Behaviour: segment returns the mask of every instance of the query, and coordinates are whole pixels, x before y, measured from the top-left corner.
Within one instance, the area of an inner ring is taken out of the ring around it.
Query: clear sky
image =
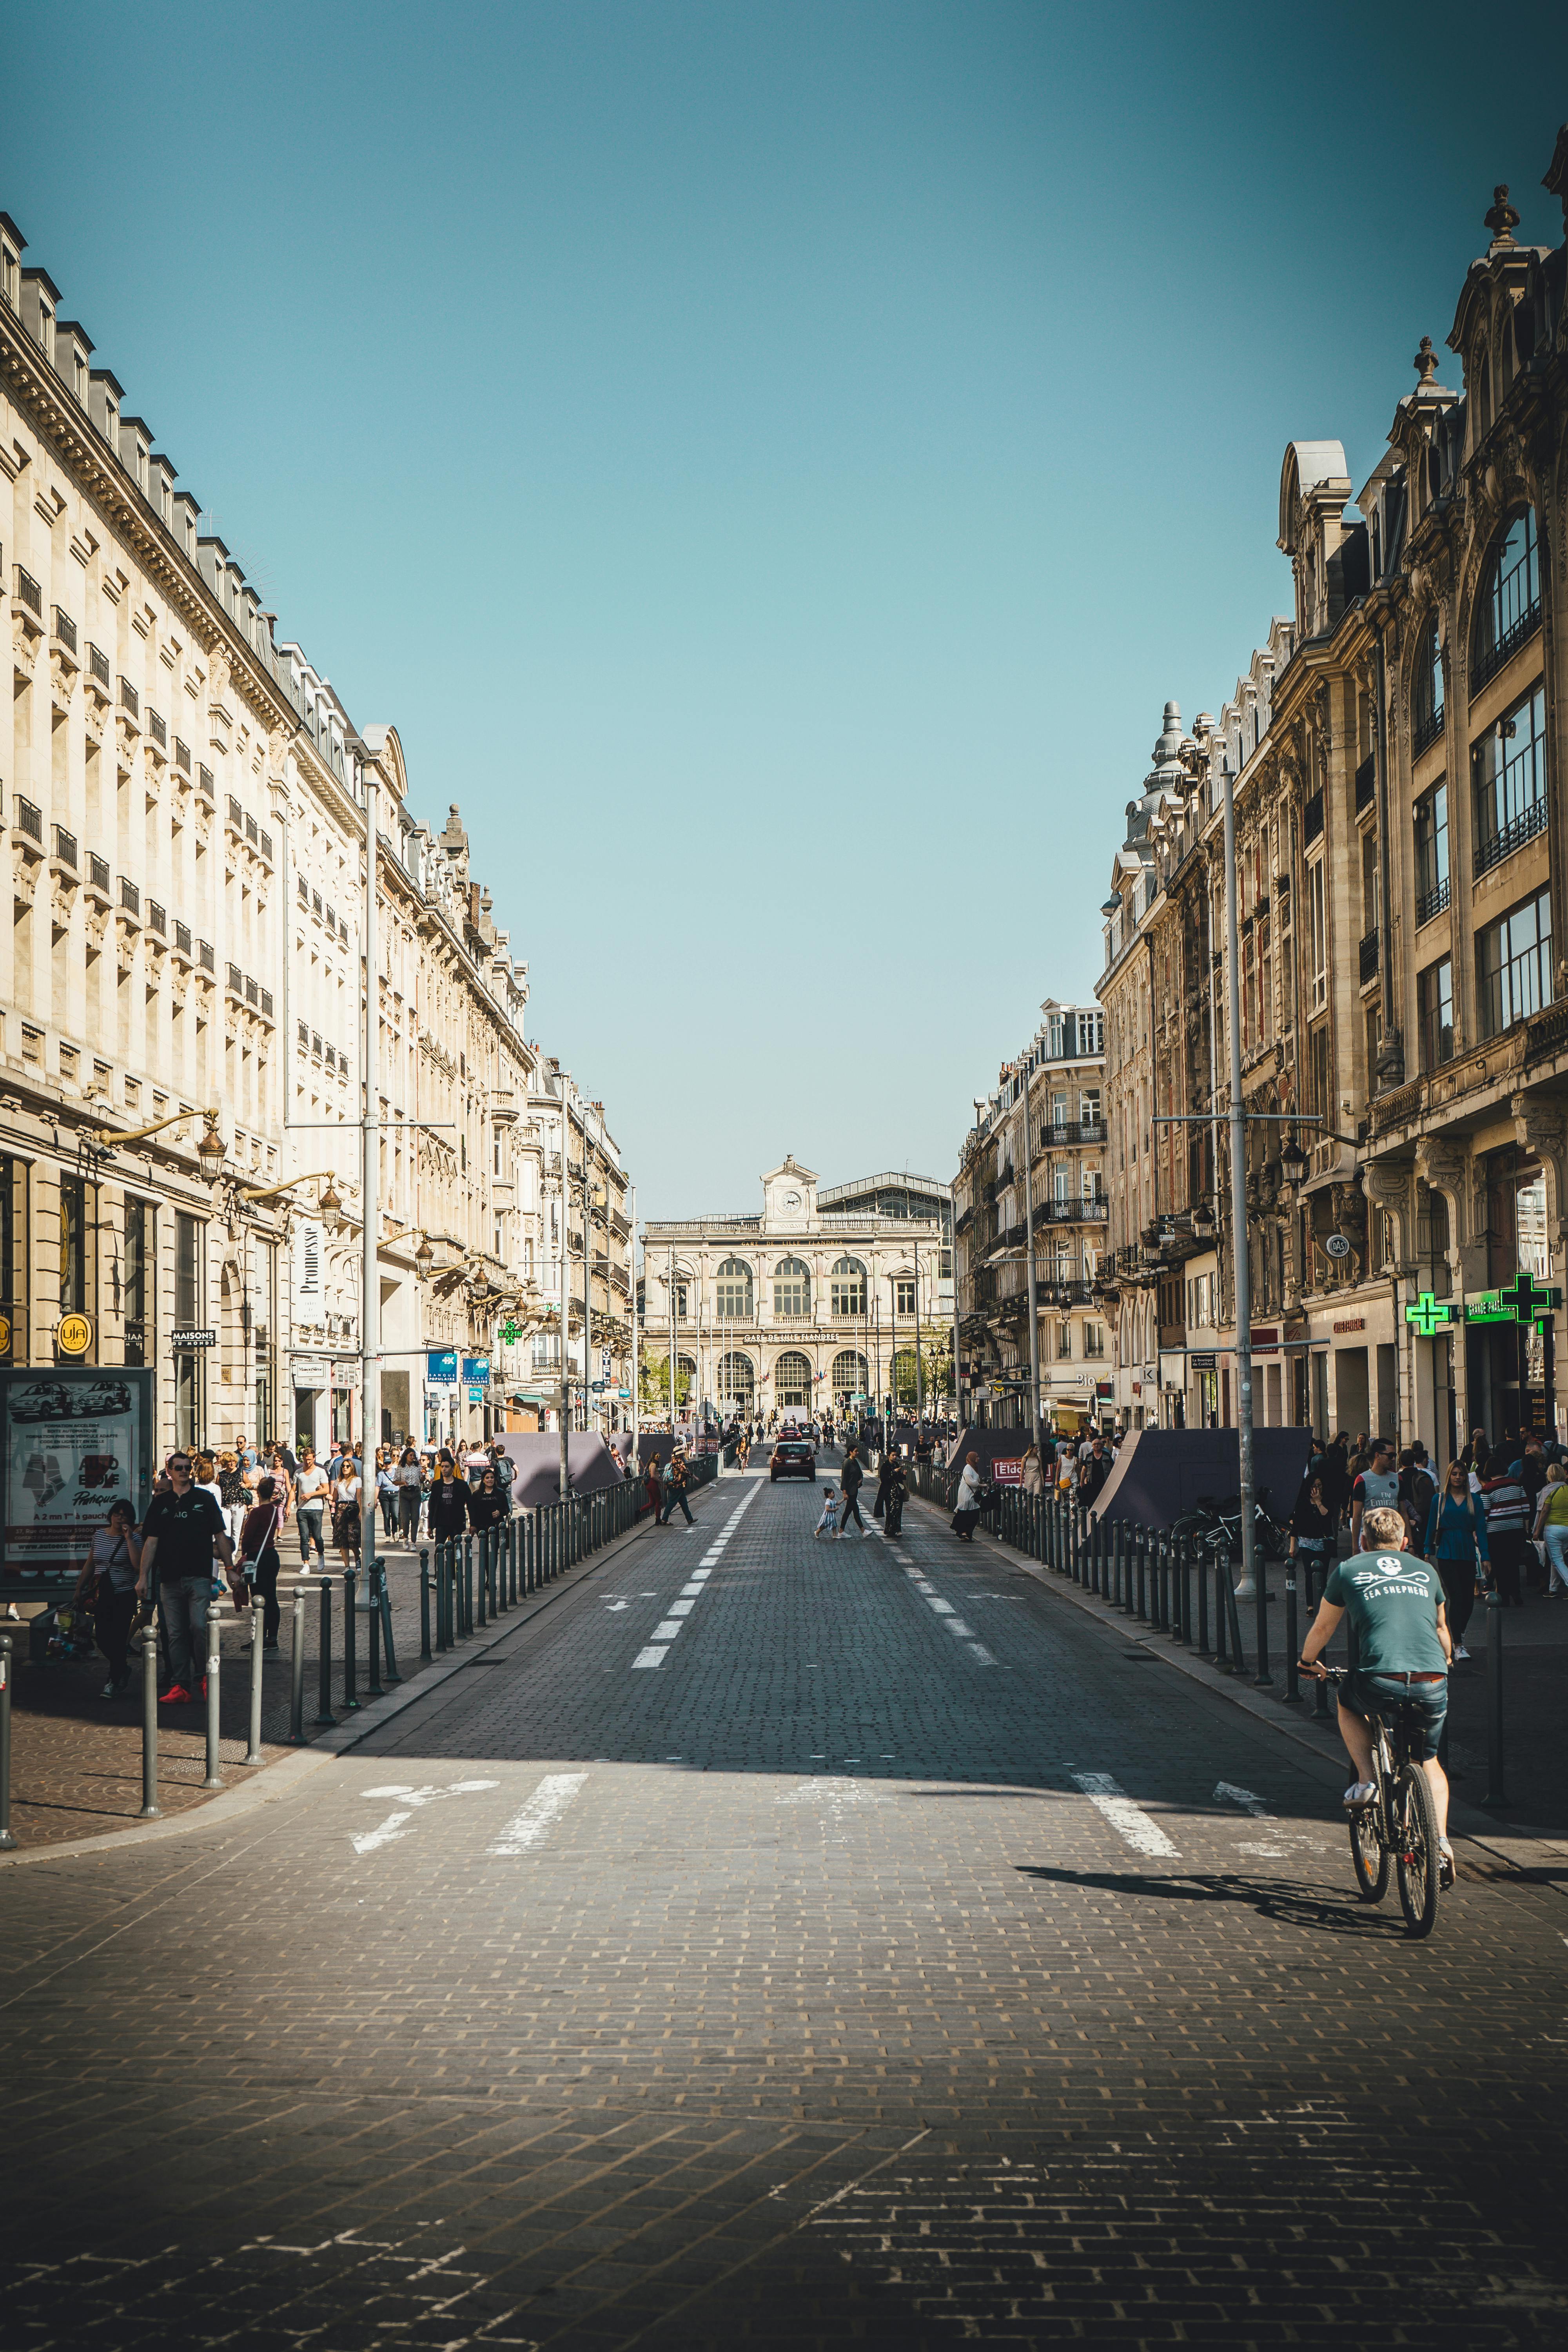
[[[1358,486],[1373,466],[1423,332],[1441,348],[1496,181],[1510,182],[1527,239],[1557,242],[1561,219],[1538,184],[1568,101],[1568,13],[1560,6],[1114,6],[982,5],[85,5],[25,8],[6,7],[1,200],[229,545],[362,724],[395,720],[408,751],[415,808],[439,824],[454,799],[532,983],[531,1032],[605,1102],[648,1214],[757,1206],[756,1175],[791,1150],[830,1181],[889,1167],[950,1175],[972,1098],[1032,1032],[1042,998],[1091,993],[1110,859],[1169,698],[1217,710],[1289,589],[1274,541],[1279,461],[1290,437],[1341,437]]]

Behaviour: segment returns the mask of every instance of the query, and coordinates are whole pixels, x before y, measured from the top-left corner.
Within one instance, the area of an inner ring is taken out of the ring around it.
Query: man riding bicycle
[[[1442,1585],[1436,1570],[1418,1556],[1394,1557],[1407,1550],[1407,1528],[1401,1511],[1387,1507],[1365,1510],[1362,1531],[1378,1549],[1360,1551],[1336,1565],[1327,1580],[1318,1615],[1302,1646],[1300,1668],[1316,1679],[1321,1677],[1321,1654],[1348,1611],[1357,1644],[1355,1671],[1340,1685],[1338,1724],[1356,1775],[1342,1801],[1350,1811],[1371,1803],[1377,1793],[1373,1775],[1373,1738],[1366,1717],[1408,1703],[1413,1725],[1411,1748],[1429,1784],[1436,1813],[1442,1885],[1452,1885],[1456,1867],[1447,1832],[1448,1782],[1436,1756],[1447,1707],[1447,1673],[1452,1653]]]

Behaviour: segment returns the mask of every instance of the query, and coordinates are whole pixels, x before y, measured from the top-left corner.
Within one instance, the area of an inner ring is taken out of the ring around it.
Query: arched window
[[[791,1258],[780,1262],[775,1268],[773,1282],[773,1308],[775,1319],[805,1319],[811,1314],[811,1278],[809,1267],[802,1260]]]
[[[836,1403],[841,1405],[868,1394],[868,1370],[866,1358],[857,1350],[842,1350],[834,1359],[831,1376],[832,1391]]]
[[[725,1353],[720,1360],[718,1377],[719,1402],[721,1408],[750,1412],[754,1399],[755,1386],[754,1368],[749,1357],[738,1350]]]
[[[773,1404],[779,1409],[787,1411],[805,1408],[812,1402],[813,1379],[810,1361],[804,1353],[791,1351],[781,1355],[775,1363],[773,1380]]]
[[[835,1317],[863,1316],[867,1311],[867,1276],[864,1265],[851,1257],[844,1256],[836,1261],[831,1270],[831,1312]]]
[[[1430,615],[1419,637],[1412,682],[1413,754],[1417,755],[1441,734],[1445,721],[1445,689],[1441,649],[1438,639],[1437,617]]]
[[[718,1266],[716,1277],[715,1312],[719,1319],[751,1322],[752,1315],[752,1276],[750,1264],[730,1256]]]
[[[1500,532],[1488,567],[1475,617],[1471,688],[1473,692],[1493,676],[1538,625],[1540,617],[1540,571],[1537,530],[1533,509],[1527,507],[1510,518]]]

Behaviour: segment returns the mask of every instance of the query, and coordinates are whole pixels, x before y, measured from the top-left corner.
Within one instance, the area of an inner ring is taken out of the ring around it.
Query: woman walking
[[[345,1455],[341,1475],[336,1485],[333,1507],[333,1538],[344,1569],[349,1567],[351,1551],[357,1560],[361,1550],[363,1484],[353,1457]]]
[[[1489,1564],[1486,1507],[1479,1495],[1470,1492],[1469,1475],[1462,1457],[1450,1464],[1441,1490],[1434,1499],[1422,1548],[1438,1574],[1445,1590],[1447,1615],[1457,1662],[1469,1659],[1462,1638]]]
[[[399,1530],[404,1540],[412,1546],[416,1542],[419,1530],[422,1487],[422,1475],[416,1450],[411,1443],[405,1446],[399,1461],[392,1475],[396,1492]]]
[[[278,1649],[280,1614],[276,1591],[281,1564],[276,1543],[283,1522],[281,1500],[274,1474],[264,1474],[258,1485],[255,1502],[244,1519],[238,1548],[238,1569],[250,1569],[255,1595],[260,1599],[263,1614],[261,1637],[264,1649]],[[257,1638],[253,1620],[252,1641]]]
[[[94,1532],[89,1559],[76,1587],[79,1602],[90,1593],[96,1643],[109,1664],[109,1678],[100,1696],[106,1698],[123,1697],[131,1689],[132,1678],[128,1655],[130,1635],[136,1613],[136,1585],[141,1556],[141,1539],[135,1531],[133,1505],[127,1499],[117,1499],[110,1507],[106,1527]],[[156,1640],[150,1628],[146,1639]]]
[[[1310,1612],[1323,1591],[1331,1556],[1336,1552],[1336,1528],[1334,1517],[1325,1496],[1322,1473],[1308,1471],[1289,1522],[1289,1552],[1292,1559],[1300,1559],[1306,1564],[1305,1606]]]
[[[1541,1495],[1533,1531],[1535,1538],[1544,1543],[1549,1571],[1546,1599],[1553,1599],[1568,1589],[1568,1476],[1560,1462],[1552,1462],[1547,1468],[1547,1482]]]
[[[378,1447],[375,1454],[376,1498],[381,1511],[384,1538],[390,1543],[395,1537],[397,1505],[397,1490],[391,1462],[391,1448]]]
[[[978,1452],[972,1451],[967,1454],[964,1468],[960,1477],[952,1525],[952,1531],[962,1539],[973,1542],[974,1530],[981,1515],[981,1479]]]

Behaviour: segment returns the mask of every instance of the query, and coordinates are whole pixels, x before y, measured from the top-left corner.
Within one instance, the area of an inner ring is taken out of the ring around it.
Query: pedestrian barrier
[[[206,1621],[207,1639],[205,1670],[205,1777],[201,1786],[206,1791],[222,1790],[224,1784],[219,1768],[220,1712],[221,1708],[221,1622],[215,1608],[209,1608]]]

